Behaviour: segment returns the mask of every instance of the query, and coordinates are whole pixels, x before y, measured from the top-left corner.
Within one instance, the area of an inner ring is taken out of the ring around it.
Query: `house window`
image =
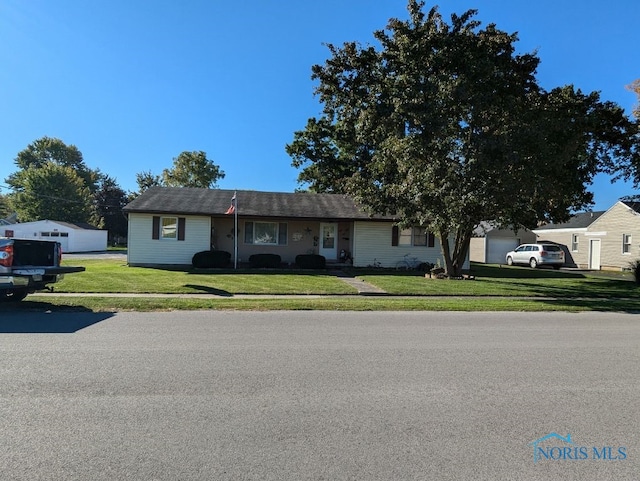
[[[435,238],[433,234],[427,231],[427,229],[423,227],[413,227],[408,229],[403,229],[399,231],[398,242],[398,246],[419,246],[434,247],[435,243]]]
[[[412,229],[410,228],[408,229],[404,229],[400,230],[399,234],[398,245],[401,246],[411,246],[412,244]]]
[[[177,239],[177,217],[161,217],[161,224],[160,239],[170,239],[174,240]]]
[[[577,252],[579,248],[579,235],[577,234],[573,234],[572,237],[572,245],[571,249],[573,252]]]
[[[632,235],[630,234],[623,234],[622,250],[623,254],[631,254]]]
[[[265,222],[245,222],[245,227],[244,240],[245,244],[266,245],[287,245],[287,223]]]

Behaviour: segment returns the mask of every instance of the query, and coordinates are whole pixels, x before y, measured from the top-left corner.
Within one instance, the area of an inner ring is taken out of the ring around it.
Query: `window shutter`
[[[245,227],[244,240],[245,244],[253,244],[253,222],[245,222]]]
[[[160,217],[158,216],[153,216],[152,229],[152,239],[157,240],[159,239],[160,229]]]
[[[281,245],[287,245],[287,223],[279,223],[278,236],[278,244]]]
[[[434,247],[435,245],[435,236],[432,232],[428,232],[427,235],[428,236],[427,241],[427,246],[430,247]]]
[[[184,241],[185,239],[185,228],[186,220],[184,217],[180,217],[179,219],[178,217],[178,225],[177,230],[178,228],[177,236],[177,240],[180,241]]]
[[[394,246],[398,246],[399,236],[399,227],[396,225],[395,224],[392,228],[392,240],[391,245]]]

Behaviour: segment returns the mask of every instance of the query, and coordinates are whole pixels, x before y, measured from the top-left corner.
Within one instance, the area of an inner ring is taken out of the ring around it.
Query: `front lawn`
[[[237,272],[225,270],[183,270],[130,267],[120,260],[106,259],[71,259],[64,262],[65,265],[85,266],[86,272],[70,274],[55,286],[55,291],[63,293],[168,293],[185,294],[208,293],[220,295],[247,294],[323,294],[328,295],[357,294],[356,290],[324,271],[312,272],[262,271],[258,270]]]
[[[65,263],[87,267],[85,272],[67,275],[64,280],[56,285],[55,291],[65,293],[167,293],[184,294],[207,293],[229,296],[239,294],[302,294],[336,295],[355,294],[355,290],[326,271],[254,270],[184,270],[129,267],[120,260],[106,259],[73,259]],[[472,273],[476,279],[461,281],[430,279],[419,273],[380,269],[376,270],[351,269],[350,274],[379,287],[393,295],[418,296],[482,296],[577,298],[624,298],[637,297],[640,291],[629,275],[610,278],[583,273],[514,267],[472,264]]]
[[[623,298],[636,297],[640,291],[629,275],[605,277],[600,274],[587,274],[574,272],[491,265],[473,264],[471,272],[476,280],[444,280],[425,278],[424,275],[413,272],[401,273],[383,270],[352,270],[353,275],[381,288],[390,294],[421,296],[498,296],[580,298]]]

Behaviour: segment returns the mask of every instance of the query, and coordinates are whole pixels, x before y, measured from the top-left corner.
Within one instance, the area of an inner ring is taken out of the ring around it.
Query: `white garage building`
[[[514,249],[519,245],[523,243],[532,243],[536,242],[536,237],[534,233],[525,229],[515,232],[509,229],[500,229],[488,222],[482,222],[474,231],[470,244],[469,255],[472,262],[492,264],[505,264],[506,253]]]
[[[82,223],[76,224],[58,221],[44,220],[39,221],[20,223],[0,226],[0,236],[12,238],[44,240],[57,241],[61,243],[63,252],[88,252],[103,251],[107,249],[107,245],[108,231],[97,228],[88,224]]]

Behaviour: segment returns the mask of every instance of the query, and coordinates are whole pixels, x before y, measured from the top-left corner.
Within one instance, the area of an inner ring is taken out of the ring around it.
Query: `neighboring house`
[[[284,263],[293,264],[298,254],[321,254],[331,263],[339,262],[343,251],[351,256],[354,266],[370,266],[393,267],[407,254],[423,262],[442,263],[439,241],[423,228],[401,230],[395,225],[395,218],[387,216],[370,216],[348,196],[335,194],[293,193],[277,193],[253,191],[237,191],[238,239],[238,262],[246,262],[252,254],[272,253],[280,255]],[[128,265],[190,265],[194,254],[200,251],[216,249],[234,253],[234,214],[226,214],[235,191],[214,189],[153,187],[145,191],[124,208],[129,220]]]
[[[506,259],[506,254],[521,244],[535,242],[537,236],[532,232],[523,228],[516,232],[510,229],[502,229],[495,226],[489,222],[481,222],[474,230],[473,236],[470,241],[470,251],[469,255],[470,261],[475,262],[493,264],[504,264]]]
[[[569,222],[561,224],[550,224],[542,226],[534,231],[540,240],[552,241],[565,246],[567,264],[576,267],[594,270],[627,270],[632,262],[640,259],[640,202],[627,202],[619,201],[606,211],[581,213],[573,217]]]
[[[60,242],[62,247],[63,252],[86,252],[103,251],[107,249],[107,231],[99,229],[86,223],[70,223],[59,221],[42,220],[37,221],[5,225],[0,227],[0,235],[5,237],[27,239],[47,240]]]

